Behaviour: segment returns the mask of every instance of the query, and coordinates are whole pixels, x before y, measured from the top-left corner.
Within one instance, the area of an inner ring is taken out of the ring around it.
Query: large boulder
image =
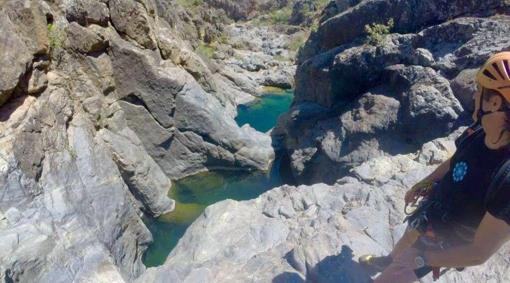
[[[104,39],[102,35],[81,26],[76,23],[72,22],[67,28],[66,32],[65,41],[64,43],[65,47],[73,50],[79,52],[86,54],[96,53],[100,53],[105,50],[108,46],[108,42]]]
[[[462,71],[452,80],[451,85],[452,90],[454,94],[462,105],[464,109],[471,112],[475,109],[474,105],[474,101],[473,97],[477,91],[475,80],[478,69],[467,69]]]
[[[144,48],[155,49],[157,45],[154,33],[153,21],[154,19],[149,15],[151,11],[148,11],[146,7],[140,2],[133,0],[110,0],[109,5],[112,24],[119,33],[127,38],[137,43]]]
[[[128,186],[132,193],[136,195],[136,198],[142,202],[142,209],[147,208],[148,213],[155,217],[170,212],[174,209],[175,205],[174,201],[167,198],[166,195],[168,194],[172,184],[170,180],[156,163],[147,153],[143,148],[143,146],[136,136],[132,131],[126,131],[125,136],[118,135],[108,130],[102,129],[98,134],[113,154],[113,158],[119,168],[125,182]]]
[[[65,9],[66,17],[69,22],[76,22],[83,26],[87,26],[90,24],[95,24],[103,26],[107,26],[109,19],[109,10],[106,1],[94,0],[64,0],[65,5]]]
[[[6,102],[13,93],[17,87],[22,91],[26,92],[28,83],[31,75],[32,63],[36,57],[42,56],[46,54],[49,46],[48,39],[46,18],[40,3],[36,1],[30,1],[26,3],[23,1],[5,1],[0,4],[0,63],[3,67],[0,70],[0,106]]]
[[[163,62],[156,56],[148,51],[143,53],[117,38],[112,47],[113,66],[118,89],[116,95],[121,100],[120,104],[126,113],[128,124],[140,138],[148,152],[170,178],[178,178],[215,168],[238,168],[268,170],[274,155],[269,136],[257,132],[248,126],[240,128],[226,112],[218,99],[212,95],[204,91],[189,73],[167,61]]]

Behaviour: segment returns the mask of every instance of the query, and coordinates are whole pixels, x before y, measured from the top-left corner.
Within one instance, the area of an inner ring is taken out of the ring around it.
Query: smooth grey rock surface
[[[1,150],[0,182],[3,189],[0,206],[8,222],[2,226],[0,235],[3,246],[0,255],[0,268],[7,281],[36,282],[89,282],[93,280],[100,282],[124,282],[124,278],[133,278],[145,270],[138,255],[145,249],[137,243],[148,243],[152,237],[140,219],[132,197],[108,151],[97,144],[93,134],[94,127],[83,114],[73,112],[68,93],[63,93],[50,81],[50,87],[37,100],[30,97],[9,103],[18,103],[8,120],[1,122],[2,134],[0,138]],[[30,144],[18,142],[31,140]],[[47,121],[41,124],[36,121]]]
[[[151,157],[145,151],[142,144],[133,132],[127,131],[125,134],[129,137],[124,137],[104,129],[98,132],[98,136],[102,139],[113,154],[113,158],[119,168],[125,182],[134,195],[143,203],[143,207],[147,208],[152,216],[156,217],[171,211],[175,208],[175,203],[166,197],[172,185],[171,181],[164,173]]]
[[[107,5],[109,1],[91,0],[67,0],[64,1],[66,17],[69,22],[76,22],[83,26],[87,26],[90,24],[95,24],[103,26],[107,26],[109,19],[109,9]]]

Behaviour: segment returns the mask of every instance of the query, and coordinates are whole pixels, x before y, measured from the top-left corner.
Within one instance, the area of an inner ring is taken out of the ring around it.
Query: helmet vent
[[[499,64],[493,63],[492,65],[493,67],[497,72],[503,81],[504,79],[505,81],[505,78],[502,73],[498,65]]]
[[[495,76],[487,70],[484,70],[483,73],[485,76],[493,80],[497,80]]]
[[[506,70],[507,75],[510,77],[510,69],[508,60],[504,60],[504,62],[503,60],[504,66]]]

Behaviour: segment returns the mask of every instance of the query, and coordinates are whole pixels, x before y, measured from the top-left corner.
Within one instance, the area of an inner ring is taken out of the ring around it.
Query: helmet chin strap
[[[488,142],[493,146],[500,148],[507,147],[510,143],[510,139],[504,134],[510,132],[508,125],[508,121],[505,119],[503,126],[495,121],[486,121],[488,120],[482,121],[483,117],[479,122],[482,126],[487,138],[487,142]],[[494,112],[488,114],[505,113],[505,116],[509,114],[505,111],[498,111]],[[488,117],[485,119],[499,119],[494,117]],[[492,124],[486,124],[490,122]],[[485,128],[484,126],[485,123]]]
[[[495,142],[490,142],[494,145],[499,145],[501,141],[503,138],[504,133],[509,130],[506,130],[508,129],[502,128],[499,133],[499,137],[498,138]]]
[[[481,126],[481,119],[486,115],[491,113],[493,112],[485,111],[483,109],[483,101],[484,97],[485,89],[482,89],[478,103],[479,105],[478,104],[477,120],[477,124],[478,122]]]
[[[508,110],[488,111],[484,111],[483,108],[483,101],[484,91],[482,91],[480,95],[480,100],[479,98],[478,106],[477,119],[473,126],[478,126],[483,127],[483,125],[482,120],[484,116],[500,112],[505,112],[507,117],[510,117],[510,111]],[[510,132],[510,127],[508,126],[506,127],[502,127],[499,132],[499,136],[497,140],[494,142],[490,142],[494,145],[500,144],[501,140],[503,139],[505,131],[506,132]],[[485,128],[484,130],[487,135],[487,131]],[[507,126],[508,124],[508,119],[506,122]],[[509,142],[504,146],[508,146]]]

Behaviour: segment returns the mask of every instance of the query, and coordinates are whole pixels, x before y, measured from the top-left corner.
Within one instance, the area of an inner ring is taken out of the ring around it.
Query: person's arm
[[[425,187],[427,190],[426,194],[431,192],[430,188],[432,188],[434,183],[439,181],[446,175],[450,168],[451,158],[450,158],[437,167],[433,172],[421,181],[414,185],[411,189],[407,191],[404,198],[406,205],[412,203],[416,203],[419,198],[423,195],[423,191]]]
[[[435,169],[430,175],[426,177],[423,181],[433,182],[437,182],[441,180],[447,173],[449,171],[451,162],[451,158],[450,158],[444,162]]]
[[[492,256],[506,242],[510,239],[510,226],[506,222],[495,217],[488,213],[486,214],[477,230],[474,241],[468,245],[449,249],[441,251],[426,251],[424,255],[427,265],[435,267],[453,267],[451,268],[473,266],[482,264]]]

